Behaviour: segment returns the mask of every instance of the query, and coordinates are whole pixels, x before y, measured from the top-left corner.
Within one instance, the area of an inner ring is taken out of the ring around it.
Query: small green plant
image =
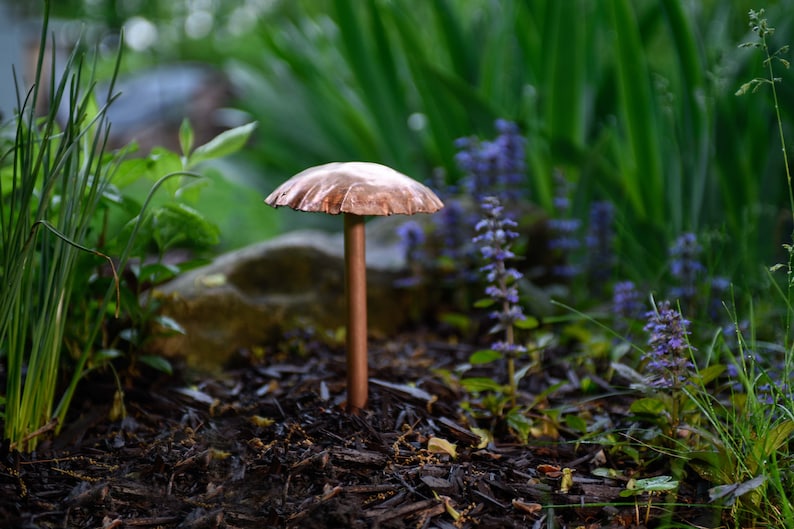
[[[45,86],[43,78],[56,79],[54,62],[49,73],[44,70],[50,1],[46,3],[34,86],[24,95],[17,87],[17,113],[0,138],[0,358],[6,363],[6,383],[2,397],[3,436],[18,450],[32,451],[43,434],[61,429],[79,380],[91,369],[105,365],[120,354],[115,345],[120,335],[137,346],[132,333],[109,336],[106,320],[123,314],[136,316],[139,329],[154,315],[139,308],[140,283],[161,280],[175,271],[158,262],[166,250],[187,241],[207,245],[218,239],[217,230],[184,202],[191,193],[182,180],[198,176],[190,171],[199,163],[236,151],[244,145],[255,125],[251,124],[229,131],[193,150],[191,128],[185,124],[181,133],[183,155],[157,150],[147,158],[124,160],[131,148],[112,152],[107,149],[110,126],[105,112],[116,97],[114,86],[121,56],[120,52],[102,104],[97,103],[96,63],[88,64],[78,45],[63,65],[59,82]],[[125,185],[149,175],[156,175],[142,203],[121,191]],[[134,284],[121,280],[115,269],[127,271],[132,256],[138,256]],[[171,189],[171,199],[155,204],[154,193],[163,186]],[[151,244],[156,245],[157,263],[150,265],[145,260]],[[38,117],[35,110],[38,101],[46,100],[47,114]],[[147,361],[159,368],[168,369],[162,360],[151,358]],[[73,364],[61,355],[64,350],[70,351]],[[179,202],[172,199],[182,193]]]
[[[632,479],[629,480],[624,490],[620,492],[620,497],[633,497],[635,500],[635,520],[637,525],[640,525],[640,521],[638,496],[647,494],[648,498],[643,524],[648,525],[652,503],[654,496],[677,490],[679,483],[670,476],[663,475],[650,478]]]
[[[4,409],[5,435],[17,449],[28,450],[36,447],[36,435],[54,427],[53,408],[60,379],[60,353],[70,312],[70,302],[75,286],[75,273],[82,251],[104,256],[88,247],[94,216],[120,159],[118,154],[106,152],[109,125],[105,114],[114,97],[112,79],[103,105],[97,106],[94,96],[96,81],[91,70],[85,68],[83,55],[76,48],[63,66],[64,72],[59,83],[44,87],[44,51],[40,52],[33,89],[23,95],[17,88],[18,111],[13,136],[4,138],[0,160],[0,231],[2,251],[0,298],[0,354],[7,362],[7,383]],[[35,103],[47,93],[48,113],[41,118],[35,114]],[[50,5],[47,1],[39,49],[47,50],[47,12]],[[64,108],[65,121],[59,125],[58,114]],[[50,75],[55,78],[56,65],[52,63]],[[113,287],[105,294],[113,295]]]

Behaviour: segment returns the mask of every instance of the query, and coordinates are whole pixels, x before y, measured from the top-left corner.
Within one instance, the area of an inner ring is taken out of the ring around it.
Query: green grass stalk
[[[0,288],[0,353],[7,361],[7,374],[4,434],[14,448],[26,451],[36,448],[37,434],[53,423],[53,408],[60,380],[61,354],[78,259],[87,248],[94,213],[108,184],[113,165],[105,151],[108,131],[105,113],[107,105],[97,108],[93,98],[94,81],[93,72],[85,79],[82,57],[77,47],[63,66],[60,80],[56,81],[56,64],[52,62],[47,72],[44,68],[47,40],[49,2],[45,2],[45,11],[34,87],[23,98],[17,90],[16,130],[14,140],[2,157],[0,192],[0,236],[2,240],[2,264],[3,284]],[[42,119],[35,114],[36,103],[46,97],[47,113]]]

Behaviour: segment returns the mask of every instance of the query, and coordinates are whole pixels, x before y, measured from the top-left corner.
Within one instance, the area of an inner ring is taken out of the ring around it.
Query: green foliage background
[[[789,42],[793,11],[790,0],[766,3],[674,0],[654,2],[622,0],[387,1],[305,0],[206,3],[214,27],[202,38],[191,38],[184,29],[195,8],[191,2],[138,2],[130,12],[116,2],[70,0],[59,5],[63,16],[81,16],[113,30],[134,16],[147,18],[161,30],[157,46],[140,54],[127,53],[125,70],[184,59],[214,64],[226,71],[240,91],[235,105],[261,124],[255,141],[239,166],[242,183],[254,191],[253,201],[304,167],[333,160],[359,159],[385,163],[425,181],[441,168],[449,181],[457,180],[453,140],[469,135],[491,136],[496,117],[517,121],[526,132],[531,173],[526,184],[540,205],[550,205],[552,171],[559,167],[576,183],[575,212],[582,217],[593,199],[610,198],[620,213],[624,276],[657,274],[670,239],[687,230],[713,233],[711,253],[735,277],[773,261],[789,227],[777,223],[786,185],[769,97],[735,97],[739,85],[761,72],[762,64],[752,52],[736,46],[750,37],[747,10],[763,6],[776,29],[771,46]],[[793,100],[791,72],[780,72],[784,125],[789,131]],[[285,226],[319,221],[286,215]],[[263,237],[261,227],[251,226],[250,241]]]

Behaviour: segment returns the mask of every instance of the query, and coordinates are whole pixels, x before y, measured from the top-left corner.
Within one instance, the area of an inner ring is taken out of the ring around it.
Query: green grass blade
[[[587,44],[586,40],[587,34],[586,18],[581,14],[585,9],[585,2],[578,0],[554,2],[548,7],[546,27],[547,34],[546,41],[549,48],[556,51],[549,54],[546,62],[545,85],[545,101],[544,108],[548,133],[553,149],[558,143],[566,144],[577,150],[581,149],[584,139],[584,118],[585,90],[587,86],[585,81]]]
[[[608,11],[614,36],[614,48],[618,88],[620,96],[619,103],[621,123],[623,127],[624,142],[617,146],[622,181],[635,213],[639,219],[663,219],[663,177],[660,148],[661,142],[646,55],[643,49],[639,26],[631,3],[626,0],[615,0],[610,2]]]

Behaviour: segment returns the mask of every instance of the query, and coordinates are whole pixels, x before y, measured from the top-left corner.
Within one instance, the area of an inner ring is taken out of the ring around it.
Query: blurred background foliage
[[[440,174],[451,184],[460,176],[454,162],[455,138],[473,135],[492,138],[497,117],[517,122],[526,134],[530,196],[545,208],[551,204],[554,169],[561,169],[574,184],[573,212],[584,219],[592,201],[607,198],[617,206],[622,261],[626,274],[647,279],[663,268],[669,242],[684,231],[698,232],[723,273],[737,280],[779,259],[780,243],[789,241],[786,181],[769,91],[739,97],[734,94],[744,82],[763,74],[762,58],[755,50],[736,47],[752,38],[746,13],[764,7],[770,24],[777,29],[770,43],[773,50],[791,41],[794,1],[768,1],[761,6],[755,1],[495,0],[60,0],[53,8],[67,37],[82,31],[110,50],[124,27],[126,46],[122,70],[125,75],[184,62],[209,65],[221,73],[230,88],[226,118],[258,121],[257,133],[249,148],[209,182],[217,188],[200,205],[222,228],[225,249],[307,225],[338,228],[331,218],[269,211],[260,200],[280,182],[309,166],[334,160],[367,160],[388,164],[425,182]],[[790,138],[794,97],[791,71],[777,71],[785,132]],[[5,0],[19,16],[35,16],[36,2]],[[146,102],[139,93],[125,96],[140,105]]]

